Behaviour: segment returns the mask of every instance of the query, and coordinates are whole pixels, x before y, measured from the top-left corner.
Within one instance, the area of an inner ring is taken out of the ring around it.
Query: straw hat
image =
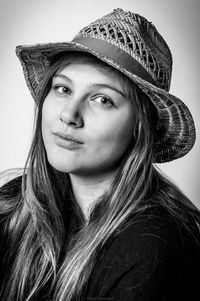
[[[170,50],[163,38],[152,24],[140,15],[124,11],[119,8],[83,28],[74,38],[71,42],[66,42],[18,46],[16,48],[16,52],[21,62],[27,84],[36,103],[46,72],[55,60],[55,55],[68,51],[80,51],[89,53],[112,66],[123,73],[139,86],[142,91],[146,94],[155,106],[157,110],[160,122],[164,129],[162,136],[156,143],[154,150],[155,158],[155,162],[159,163],[173,160],[181,157],[188,153],[194,145],[195,139],[195,128],[192,116],[186,105],[179,99],[169,93],[172,69],[172,58]]]

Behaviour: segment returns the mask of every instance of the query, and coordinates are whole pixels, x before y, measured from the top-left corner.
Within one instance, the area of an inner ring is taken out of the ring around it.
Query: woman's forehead
[[[71,66],[75,66],[79,65],[91,67],[94,70],[101,73],[101,74],[106,76],[106,78],[118,83],[122,89],[124,93],[125,94],[126,94],[129,99],[130,97],[130,93],[131,95],[133,94],[129,92],[134,89],[135,84],[127,77],[119,71],[115,69],[111,66],[97,59],[91,55],[92,56],[88,56],[72,57],[73,58],[67,57],[68,58],[62,60],[60,65],[55,74],[56,75],[61,74],[69,69],[71,69]],[[78,74],[80,68],[76,68]]]

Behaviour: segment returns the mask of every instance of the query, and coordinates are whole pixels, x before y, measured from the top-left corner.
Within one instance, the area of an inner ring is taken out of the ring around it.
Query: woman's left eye
[[[96,96],[91,99],[94,101],[95,101],[100,104],[106,106],[113,106],[113,103],[108,97],[101,95],[97,96]]]

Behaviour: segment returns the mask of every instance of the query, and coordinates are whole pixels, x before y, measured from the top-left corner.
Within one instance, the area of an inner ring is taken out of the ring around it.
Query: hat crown
[[[172,56],[169,48],[162,36],[158,32],[155,27],[145,18],[137,14],[117,8],[112,12],[99,19],[98,19],[82,29],[74,38],[74,40],[81,37],[94,38],[103,40],[116,46],[128,54],[140,64],[148,73],[152,78],[157,86],[169,92],[172,70]]]

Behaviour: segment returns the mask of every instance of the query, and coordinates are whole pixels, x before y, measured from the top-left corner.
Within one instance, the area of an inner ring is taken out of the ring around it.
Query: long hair
[[[149,206],[163,205],[186,226],[187,222],[185,210],[193,216],[198,216],[198,210],[179,190],[156,169],[153,163],[154,159],[154,144],[157,138],[155,129],[159,119],[155,108],[146,95],[124,75],[90,55],[83,54],[69,53],[56,58],[46,76],[36,108],[35,132],[22,179],[22,191],[15,197],[5,193],[0,203],[0,211],[8,216],[5,225],[5,232],[8,238],[9,249],[5,260],[10,267],[1,290],[2,296],[1,300],[18,301],[40,300],[40,294],[46,289],[56,301],[69,301],[73,298],[80,300],[87,288],[87,284],[98,255],[107,243],[130,224],[132,216],[136,217]],[[86,221],[81,210],[72,194],[69,175],[56,170],[49,164],[42,137],[41,127],[42,117],[42,106],[51,86],[52,77],[59,68],[76,61],[86,62],[113,74],[121,81],[128,97],[133,103],[136,118],[132,134],[132,141],[124,156],[122,161],[117,170],[114,180],[106,192],[95,202],[88,221]],[[74,219],[76,223],[75,232],[72,226]]]

